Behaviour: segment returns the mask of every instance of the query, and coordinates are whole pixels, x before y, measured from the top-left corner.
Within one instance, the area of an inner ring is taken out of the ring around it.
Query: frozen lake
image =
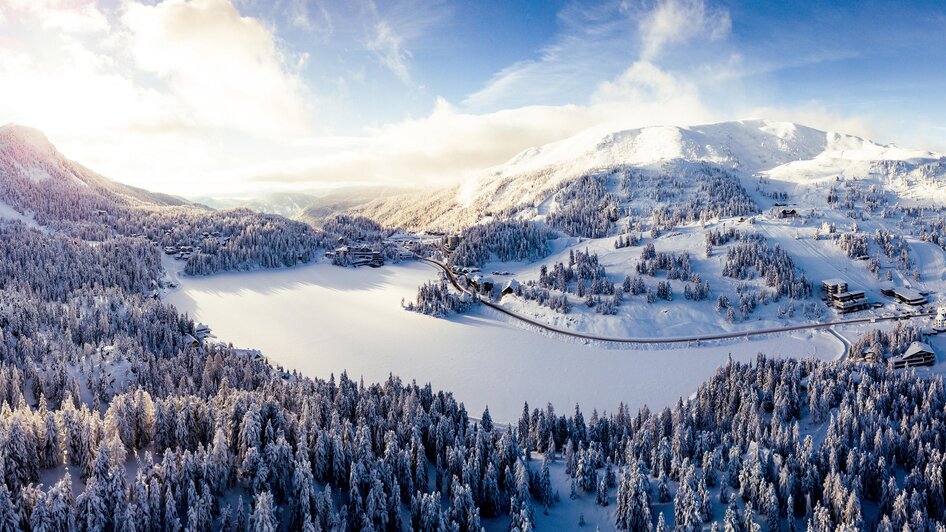
[[[843,349],[839,340],[827,334],[806,332],[721,345],[646,350],[632,347],[586,344],[526,329],[487,308],[443,320],[402,310],[400,301],[413,298],[419,285],[438,276],[434,267],[420,262],[378,268],[341,268],[322,263],[289,269],[219,275],[205,278],[180,277],[181,285],[164,298],[196,320],[209,324],[217,338],[240,347],[260,349],[271,361],[316,378],[347,371],[351,378],[374,382],[385,380],[390,373],[452,392],[476,418],[487,404],[495,421],[516,421],[526,400],[534,408],[552,402],[558,412],[570,411],[576,402],[589,412],[593,409],[613,411],[620,400],[636,409],[645,403],[656,409],[689,395],[731,355],[737,360],[752,361],[760,351],[770,355],[813,356],[823,359],[837,358]],[[642,336],[659,335],[659,331],[643,331]]]

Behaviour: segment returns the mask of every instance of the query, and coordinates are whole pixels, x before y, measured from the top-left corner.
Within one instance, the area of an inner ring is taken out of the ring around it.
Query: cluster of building
[[[852,358],[879,363],[885,363],[896,369],[923,366],[933,366],[937,362],[934,350],[926,342],[914,341],[901,355],[891,356],[878,344],[869,345],[863,352],[850,354]],[[823,280],[822,287],[826,302],[842,314],[868,308],[869,304],[863,290],[849,290],[847,282],[842,279],[835,278]],[[907,288],[885,288],[880,291],[885,295],[895,298],[899,302],[914,306],[926,304],[928,300],[926,295],[915,290]],[[946,331],[946,306],[938,309],[932,330],[940,332]]]
[[[913,306],[917,306],[925,304],[928,302],[927,296],[915,290],[907,288],[884,288],[880,291],[885,295],[892,297],[903,303]]]
[[[195,250],[194,246],[186,245],[179,245],[177,246],[167,246],[164,248],[164,252],[169,255],[173,255],[177,259],[182,260],[186,260],[191,257]],[[200,247],[196,247],[196,251],[200,251]]]
[[[192,347],[198,347],[206,340],[213,337],[210,327],[208,325],[201,323],[196,323],[194,330],[194,334],[184,334],[184,340],[186,344]]]
[[[164,246],[164,253],[170,255],[179,260],[188,260],[193,254],[201,251],[201,247],[186,244]],[[230,241],[230,237],[221,237],[219,231],[213,231],[209,232],[205,231],[200,234],[200,238],[204,240],[212,238],[216,239],[220,244],[224,244]],[[172,235],[172,229],[165,229],[165,235],[168,236]],[[157,241],[152,241],[153,245],[158,245]]]
[[[825,301],[840,313],[846,313],[866,309],[869,305],[865,292],[861,290],[849,290],[847,282],[842,279],[835,278],[823,280],[822,286]],[[895,298],[898,302],[913,306],[924,305],[928,303],[928,295],[909,288],[882,288],[881,293],[889,297]]]
[[[468,284],[476,289],[480,293],[491,293],[496,282],[490,277],[484,276],[476,274],[478,275],[467,276]]]
[[[841,279],[828,279],[823,281],[822,288],[828,303],[839,312],[843,314],[866,309],[869,306],[865,292],[861,290],[849,291],[847,282]]]
[[[326,258],[332,259],[336,264],[349,264],[355,266],[367,265],[373,267],[379,267],[384,265],[384,257],[380,251],[366,246],[342,246],[332,251],[327,251],[325,254]]]
[[[921,366],[931,366],[935,365],[936,357],[932,348],[927,343],[916,341],[911,343],[907,350],[901,355],[891,358],[889,362],[893,368],[898,369]]]
[[[888,364],[895,369],[901,369],[913,367],[932,366],[936,364],[936,356],[934,351],[929,344],[919,341],[913,341],[902,354],[890,358],[879,344],[874,344],[866,348],[860,355],[861,360],[877,363],[884,363]]]
[[[444,236],[442,240],[442,246],[446,251],[451,252],[455,251],[459,245],[462,241],[462,236],[453,234]]]

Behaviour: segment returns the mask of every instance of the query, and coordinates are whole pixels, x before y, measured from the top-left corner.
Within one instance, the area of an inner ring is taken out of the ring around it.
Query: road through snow
[[[507,309],[498,304],[480,298],[479,300],[483,305],[529,325],[551,332],[581,339],[605,342],[632,344],[663,344],[696,343],[708,341],[731,339],[813,329],[829,329],[837,325],[872,323],[888,321],[906,320],[923,317],[928,318],[933,316],[936,312],[905,312],[882,317],[855,318],[851,319],[785,326],[716,334],[675,337],[650,337],[626,338],[601,336],[571,331],[555,327],[518,314]],[[474,296],[475,295],[460,285],[454,273],[445,264],[424,257],[424,260],[439,267],[448,277],[456,289]]]

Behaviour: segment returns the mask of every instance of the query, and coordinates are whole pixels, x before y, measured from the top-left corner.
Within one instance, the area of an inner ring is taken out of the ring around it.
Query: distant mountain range
[[[333,215],[345,212],[369,217],[385,225],[417,230],[457,230],[501,214],[538,219],[557,207],[551,197],[583,175],[617,169],[635,169],[656,173],[684,173],[701,165],[710,165],[746,179],[764,177],[792,186],[839,178],[875,177],[898,201],[922,203],[946,201],[946,158],[941,154],[876,143],[853,135],[822,131],[795,123],[764,120],[746,120],[684,127],[658,126],[612,132],[593,129],[563,140],[523,151],[505,163],[484,171],[477,179],[435,190],[415,190],[386,187],[355,187],[322,194],[315,192],[281,192],[250,196],[204,196],[190,199],[157,193],[115,182],[63,156],[38,129],[12,124],[0,127],[0,202],[19,210],[43,215],[42,197],[79,196],[86,208],[106,208],[108,204],[226,208],[241,207],[303,220],[318,226]]]
[[[763,120],[747,120],[686,127],[658,126],[616,132],[588,131],[567,139],[523,151],[505,163],[484,172],[478,179],[423,195],[406,194],[379,199],[355,208],[356,212],[386,224],[414,228],[458,229],[500,213],[528,215],[529,210],[535,211],[567,183],[583,175],[615,168],[636,168],[655,172],[670,171],[694,164],[708,164],[747,178],[763,176],[796,184],[841,176],[851,178],[882,175],[890,182],[890,189],[904,198],[920,201],[942,199],[946,193],[946,160],[942,154],[879,144],[853,135],[822,131],[794,123]]]
[[[382,186],[362,186],[320,191],[284,192],[269,192],[258,194],[243,194],[200,196],[189,198],[195,202],[217,209],[236,208],[246,208],[259,212],[272,213],[309,222],[315,225],[320,225],[331,216],[342,213],[381,197],[394,194],[403,194],[417,191],[408,189]]]

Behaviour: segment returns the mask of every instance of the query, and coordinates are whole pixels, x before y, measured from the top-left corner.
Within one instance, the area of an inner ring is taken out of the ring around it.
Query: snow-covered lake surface
[[[517,420],[525,400],[534,408],[551,402],[559,412],[571,411],[577,401],[584,410],[613,411],[621,400],[635,410],[645,403],[657,409],[691,394],[731,354],[735,360],[752,361],[758,352],[774,355],[834,359],[844,351],[840,341],[827,333],[807,332],[706,346],[646,349],[582,343],[529,330],[486,308],[444,320],[402,310],[401,300],[415,297],[417,286],[436,277],[437,271],[428,264],[415,263],[379,268],[341,268],[322,263],[290,269],[220,275],[202,278],[180,277],[180,287],[167,294],[166,299],[193,318],[210,325],[217,338],[243,348],[258,348],[272,361],[316,378],[347,371],[350,377],[371,382],[383,381],[391,374],[453,392],[476,418],[487,404],[495,421]],[[659,336],[661,331],[647,331],[646,336]]]

